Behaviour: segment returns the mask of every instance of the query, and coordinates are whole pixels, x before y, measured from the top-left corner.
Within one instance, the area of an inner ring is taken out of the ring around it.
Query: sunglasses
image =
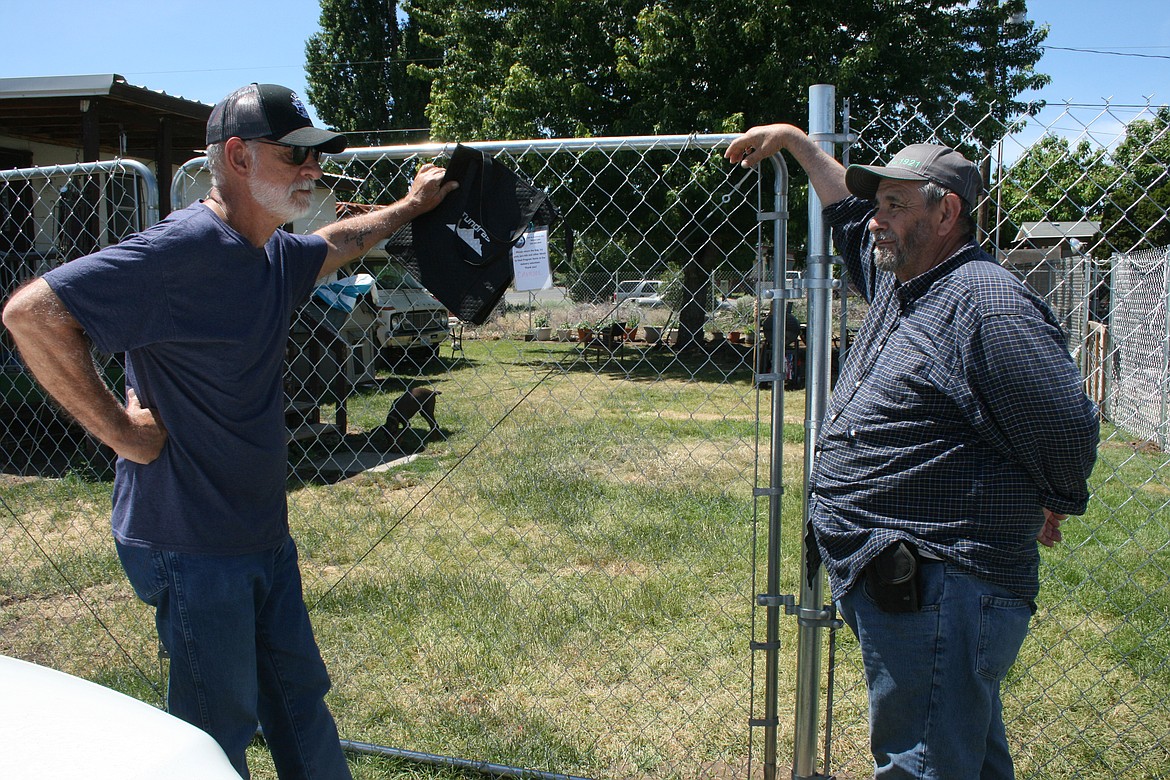
[[[294,146],[258,139],[257,142],[267,145],[280,147],[289,150],[289,155],[288,162],[292,165],[298,167],[304,165],[310,155],[313,155],[315,161],[319,163],[321,151],[316,147],[302,146]]]

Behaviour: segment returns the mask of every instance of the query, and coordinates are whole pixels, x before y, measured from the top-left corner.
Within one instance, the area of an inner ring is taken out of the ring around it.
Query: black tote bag
[[[455,180],[460,184],[433,210],[416,218],[387,240],[386,246],[429,291],[453,313],[466,323],[481,324],[489,317],[513,279],[511,248],[534,221],[546,226],[558,215],[545,192],[528,183],[507,167],[481,151],[459,144],[448,162],[444,182]]]

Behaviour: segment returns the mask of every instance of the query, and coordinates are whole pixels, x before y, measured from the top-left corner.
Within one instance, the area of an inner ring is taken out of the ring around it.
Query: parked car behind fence
[[[665,305],[663,297],[664,283],[660,280],[627,280],[616,283],[613,303],[619,304],[627,301],[637,306],[658,307]]]

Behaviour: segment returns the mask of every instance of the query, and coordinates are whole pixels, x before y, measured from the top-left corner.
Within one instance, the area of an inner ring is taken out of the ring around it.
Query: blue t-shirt
[[[116,539],[125,544],[184,552],[237,554],[267,549],[284,541],[288,534],[286,497],[287,452],[282,384],[285,351],[291,315],[309,296],[328,249],[323,239],[277,231],[263,249],[257,249],[203,204],[194,204],[121,243],[54,269],[44,277],[102,353],[126,353],[127,382],[145,407],[157,410],[169,434],[159,458],[146,466],[119,459],[114,487],[112,524]]]

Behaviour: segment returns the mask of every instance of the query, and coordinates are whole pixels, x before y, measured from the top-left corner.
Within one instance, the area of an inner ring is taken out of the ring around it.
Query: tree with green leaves
[[[840,96],[851,96],[857,109],[883,104],[906,116],[921,114],[932,127],[955,115],[955,102],[971,103],[967,128],[989,109],[973,106],[994,96],[1008,114],[1029,108],[1012,100],[1023,90],[1044,85],[1046,77],[1033,73],[1046,32],[1030,23],[1008,24],[1024,7],[1024,0],[841,0],[484,0],[402,0],[401,12],[418,30],[420,48],[441,53],[440,60],[418,58],[407,67],[407,75],[431,86],[426,113],[434,139],[455,140],[738,132],[753,124],[803,118],[809,84],[834,83]],[[677,215],[696,214],[703,206],[688,192],[660,193],[661,183],[624,209],[614,209],[610,195],[621,187],[592,187],[580,196],[599,221],[612,214],[612,230],[602,230],[608,244],[622,241],[620,224],[664,225],[662,203],[675,200]],[[671,242],[669,263],[688,270],[684,278],[699,279],[698,269],[721,255],[707,248],[717,238],[681,225],[674,232],[694,238]],[[631,251],[649,252],[639,263],[658,264],[665,260],[644,248],[652,243],[630,238]],[[715,155],[708,163],[711,175],[722,175],[727,165]],[[344,20],[323,16],[323,30],[333,30]],[[631,257],[628,253],[597,250],[596,256]],[[601,164],[597,177],[620,175]],[[341,50],[354,49],[353,42],[338,40]],[[580,235],[581,249],[589,247],[590,236]]]
[[[1020,226],[1027,222],[1052,221],[1070,222],[1099,220],[1106,194],[1117,178],[1106,151],[1085,141],[1072,145],[1067,138],[1047,134],[1030,147],[1004,174],[997,185],[999,215],[992,233],[1000,235],[999,248],[1006,249],[1012,244]]]
[[[1102,216],[1103,227],[1108,243],[1115,251],[1124,252],[1170,246],[1170,107],[1161,106],[1152,119],[1138,119],[1127,124],[1126,137],[1113,152],[1112,159],[1117,171],[1117,185],[1111,189]]]
[[[433,80],[429,114],[437,136],[451,139],[739,131],[752,124],[800,117],[809,84],[832,83],[858,104],[904,104],[940,125],[958,102],[972,105],[971,127],[994,101],[1005,119],[1034,108],[1015,99],[1025,90],[1043,86],[1048,78],[1033,71],[1046,30],[1018,17],[1024,10],[1024,0],[892,0],[879,4],[866,0],[631,0],[403,0],[403,10],[419,24],[425,42],[443,52],[443,61],[413,68]]]
[[[438,56],[419,41],[417,23],[399,14],[396,0],[321,0],[320,31],[309,38],[306,44],[307,97],[325,123],[343,132],[368,134],[368,143],[377,144],[385,131],[406,130],[411,132],[394,140],[412,140],[427,137],[425,112],[430,92],[429,81],[410,71],[410,65]]]
[[[453,140],[739,132],[751,125],[782,120],[802,122],[809,84],[834,83],[840,96],[851,96],[855,115],[883,105],[887,126],[899,129],[913,116],[923,128],[943,128],[938,136],[955,144],[978,133],[1002,133],[1008,118],[1037,109],[1016,99],[1024,90],[1042,87],[1048,78],[1033,71],[1047,30],[1020,18],[1025,0],[836,0],[589,0],[402,0],[405,13],[418,22],[423,41],[444,54],[441,62],[416,64],[411,71],[431,80],[431,101],[427,110],[435,138]],[[793,210],[801,209],[804,187],[792,199]],[[985,122],[993,101],[998,115]]]
[[[1127,124],[1125,138],[1112,151],[1083,140],[1075,144],[1062,137],[1047,135],[1036,143],[1007,170],[998,185],[1002,214],[1000,248],[1009,245],[1019,225],[1029,221],[1095,221],[1101,223],[1104,239],[1093,252],[1102,260],[1114,252],[1126,252],[1170,245],[1170,108],[1160,107],[1152,118],[1137,119]]]

